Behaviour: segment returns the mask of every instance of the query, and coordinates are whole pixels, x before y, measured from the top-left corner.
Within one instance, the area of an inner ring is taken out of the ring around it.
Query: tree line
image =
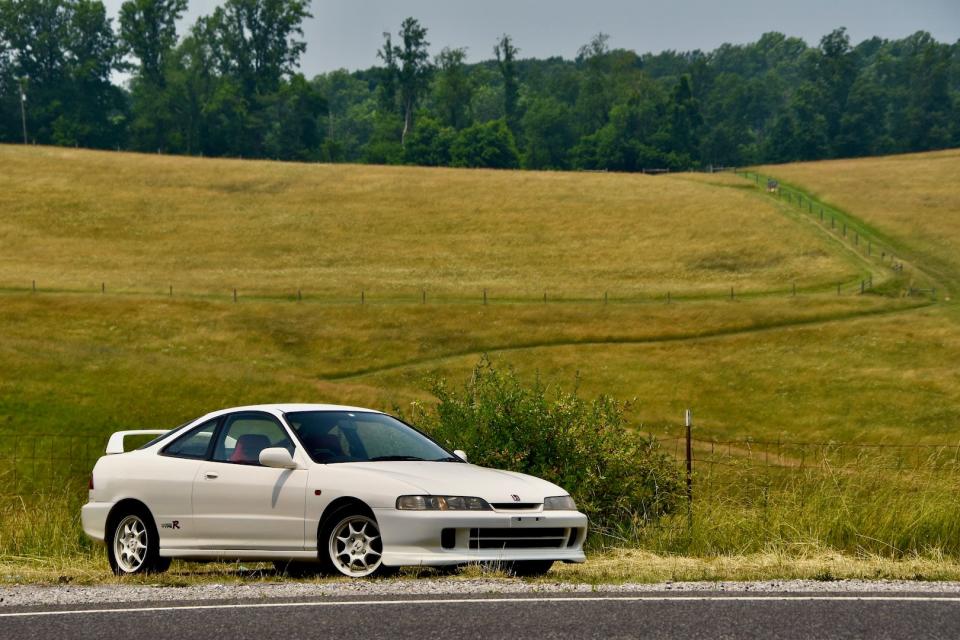
[[[767,33],[748,45],[725,44],[714,50],[649,54],[610,47],[607,35],[597,33],[573,58],[522,58],[520,46],[507,34],[491,43],[492,58],[469,64],[465,48],[446,47],[431,56],[428,28],[412,17],[403,21],[396,33],[385,33],[375,67],[356,71],[338,70],[308,79],[296,69],[307,51],[301,26],[310,16],[307,0],[228,0],[180,34],[176,29],[188,0],[126,0],[114,22],[100,0],[0,0],[0,141],[33,143],[197,155],[438,166],[638,171],[874,155],[960,146],[960,43],[942,44],[923,31],[894,41],[875,37],[854,45],[843,27],[824,36],[816,46],[780,33]]]

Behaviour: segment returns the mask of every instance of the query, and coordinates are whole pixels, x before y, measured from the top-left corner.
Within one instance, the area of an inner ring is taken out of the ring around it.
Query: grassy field
[[[638,175],[542,173],[274,163],[0,146],[0,240],[5,248],[0,260],[0,286],[23,287],[99,289],[102,282],[112,291],[143,291],[225,295],[237,287],[243,295],[290,295],[300,288],[309,295],[355,299],[362,289],[374,297],[429,295],[478,299],[486,287],[494,297],[536,296],[601,298],[606,290],[619,297],[656,292],[720,292],[731,286],[747,291],[776,288],[795,281],[807,287],[857,278],[859,266],[843,254],[828,249],[814,231],[797,228],[770,203],[746,191],[722,194],[708,186]]]
[[[950,295],[905,297],[918,272],[947,288],[960,281],[960,260],[949,249],[957,195],[947,176],[960,174],[960,152],[892,158],[762,168],[835,208],[898,249],[909,267],[900,274],[799,210],[732,175],[635,176],[311,165],[196,159],[0,146],[0,372],[0,477],[32,480],[51,469],[26,458],[30,446],[56,454],[63,441],[30,442],[29,433],[90,435],[88,452],[71,442],[81,472],[108,433],[121,428],[172,426],[216,407],[265,401],[329,401],[405,410],[412,401],[430,402],[426,380],[435,375],[462,381],[483,354],[527,377],[634,400],[629,415],[639,431],[676,436],[684,407],[694,408],[698,438],[958,445],[960,406],[960,317]],[[959,575],[957,471],[865,475],[857,469],[781,476],[750,467],[699,475],[692,523],[683,513],[616,543],[654,552],[598,551],[597,563],[557,574],[580,580],[715,577]],[[37,510],[8,503],[0,521],[0,575],[46,578],[59,571],[85,581],[103,569],[76,528],[80,484],[38,520]],[[938,175],[942,196],[921,176]],[[627,552],[643,560],[616,568]],[[864,279],[873,279],[874,289],[858,295]],[[855,174],[857,189],[838,178]]]
[[[927,153],[849,160],[840,160],[767,167],[761,167],[760,171],[772,174],[791,184],[805,189],[812,195],[853,214],[933,275],[955,295],[960,281],[960,191],[957,187],[957,177],[960,173],[960,149]]]

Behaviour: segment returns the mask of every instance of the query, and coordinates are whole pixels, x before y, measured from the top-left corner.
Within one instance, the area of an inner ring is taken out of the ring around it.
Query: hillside
[[[592,298],[646,294],[721,292],[726,287],[759,291],[795,282],[808,288],[857,278],[859,267],[842,253],[825,249],[817,235],[778,214],[774,205],[748,192],[719,193],[708,186],[640,175],[486,171],[232,161],[0,145],[0,239],[6,247],[0,262],[0,286],[76,289],[99,289],[104,282],[111,291],[164,292],[225,295],[237,287],[242,294],[289,295],[300,288],[311,296],[355,298],[365,289],[370,296],[434,296],[477,299],[485,287],[493,297],[540,296]]]
[[[683,407],[695,407],[704,435],[906,440],[951,438],[960,410],[960,380],[944,369],[944,358],[960,357],[960,341],[944,329],[941,309],[923,298],[859,294],[861,278],[898,293],[897,274],[820,228],[797,211],[732,175],[651,177],[636,175],[469,171],[210,160],[56,149],[2,147],[0,236],[6,249],[0,263],[0,366],[0,424],[4,430],[102,434],[119,427],[173,425],[215,406],[278,400],[353,402],[387,409],[426,399],[424,378],[439,372],[461,380],[482,355],[569,387],[579,374],[582,391],[637,399],[632,417],[644,431],[674,431]]]

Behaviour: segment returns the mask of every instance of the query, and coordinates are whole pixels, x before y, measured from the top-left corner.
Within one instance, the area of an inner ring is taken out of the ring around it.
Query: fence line
[[[605,305],[610,304],[666,304],[708,300],[733,300],[775,296],[794,297],[801,295],[856,295],[865,293],[874,288],[872,274],[852,280],[832,283],[821,281],[809,284],[795,280],[776,289],[748,289],[735,285],[719,284],[686,290],[639,291],[620,295],[608,288],[598,289],[595,295],[573,294],[568,296],[554,290],[531,293],[498,293],[488,288],[480,288],[472,295],[430,293],[422,287],[408,293],[371,295],[371,289],[360,289],[355,296],[336,294],[313,293],[302,287],[293,287],[288,291],[276,293],[258,289],[244,291],[240,288],[231,288],[218,292],[192,292],[170,286],[164,289],[109,288],[104,281],[98,287],[76,288],[46,285],[35,280],[23,285],[0,285],[0,293],[36,295],[57,294],[105,297],[137,297],[163,299],[203,300],[238,303],[246,301],[264,302],[318,303],[336,305],[356,304],[360,306],[377,303],[392,304],[474,304],[485,305],[497,302],[511,304],[561,304],[580,303]],[[936,298],[936,289],[910,288],[910,296]]]
[[[763,184],[769,193],[778,199],[783,200],[819,220],[823,227],[827,228],[847,244],[865,256],[897,272],[902,272],[904,265],[902,261],[898,260],[895,251],[887,247],[871,232],[863,227],[859,222],[855,223],[848,214],[815,199],[793,187],[780,184],[777,180],[769,176],[753,171],[734,169],[733,173],[753,182],[759,187]]]

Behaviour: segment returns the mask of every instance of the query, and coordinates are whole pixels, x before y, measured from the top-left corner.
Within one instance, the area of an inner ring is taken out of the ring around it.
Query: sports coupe
[[[86,534],[105,544],[110,566],[117,575],[164,571],[172,560],[272,561],[288,571],[318,569],[356,577],[382,575],[404,565],[450,567],[470,563],[496,563],[518,575],[545,574],[555,561],[583,562],[587,520],[568,493],[556,485],[528,475],[471,465],[462,451],[451,452],[415,428],[390,415],[367,409],[331,405],[273,404],[218,410],[169,431],[125,431],[114,434],[92,472],[88,503],[82,507],[82,524]],[[136,450],[124,452],[124,438],[134,434],[159,436]]]

